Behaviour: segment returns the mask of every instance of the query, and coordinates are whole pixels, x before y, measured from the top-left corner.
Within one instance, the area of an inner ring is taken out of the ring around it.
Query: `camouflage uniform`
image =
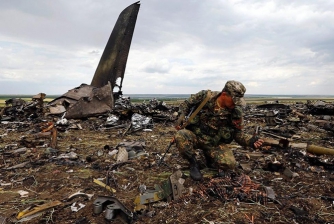
[[[250,146],[252,143],[252,136],[244,134],[242,130],[243,120],[243,114],[242,107],[237,104],[233,110],[217,107],[216,99],[218,98],[221,92],[216,91],[211,94],[210,98],[208,101],[198,114],[191,120],[189,125],[184,129],[178,131],[175,136],[176,146],[182,156],[186,159],[192,156],[195,152],[194,150],[199,148],[202,149],[212,166],[221,169],[232,169],[235,167],[236,163],[232,150],[227,145],[234,140],[242,146]],[[179,107],[181,113],[188,115],[192,108],[196,109],[207,96],[207,90],[203,90],[193,95],[189,99],[185,100]],[[238,102],[238,104],[242,104],[242,102]]]

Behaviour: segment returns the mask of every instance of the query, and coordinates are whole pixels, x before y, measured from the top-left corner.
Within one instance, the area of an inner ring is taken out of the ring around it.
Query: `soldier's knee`
[[[175,138],[176,144],[184,142],[194,142],[192,143],[196,142],[196,136],[190,131],[185,129],[181,129],[183,130],[179,130],[175,135]]]
[[[185,137],[183,133],[183,130],[180,130],[176,132],[175,137],[176,142],[181,140],[184,139],[185,139]]]
[[[184,155],[188,154],[188,152],[192,152],[194,149],[195,144],[196,146],[196,137],[191,131],[183,129],[184,130],[180,130],[175,134],[175,138],[176,146],[181,154]]]

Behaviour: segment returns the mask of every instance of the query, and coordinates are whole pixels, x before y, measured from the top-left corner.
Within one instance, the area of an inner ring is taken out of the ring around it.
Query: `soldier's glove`
[[[185,118],[185,114],[183,113],[182,112],[179,116],[179,117],[175,124],[175,127],[178,131],[180,129],[181,125],[183,122]]]
[[[255,145],[253,144],[258,141],[259,138],[257,136],[253,136],[250,140],[249,142],[249,146],[254,149],[256,149]]]

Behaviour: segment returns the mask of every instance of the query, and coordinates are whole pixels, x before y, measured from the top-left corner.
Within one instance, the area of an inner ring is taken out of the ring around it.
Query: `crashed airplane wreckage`
[[[140,2],[139,1],[124,9],[119,16],[102,55],[99,63],[92,80],[91,85],[83,84],[69,91],[61,96],[48,103],[49,110],[48,114],[62,114],[66,111],[65,118],[71,119],[84,118],[106,113],[113,108],[115,101],[122,93],[122,84],[131,43],[132,38],[140,6]],[[116,92],[112,92],[116,86],[120,89]]]

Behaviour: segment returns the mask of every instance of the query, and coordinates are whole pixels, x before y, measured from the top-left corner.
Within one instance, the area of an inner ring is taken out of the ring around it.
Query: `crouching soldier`
[[[244,96],[246,89],[242,83],[233,80],[227,82],[221,92],[217,91],[202,90],[180,104],[179,111],[180,116],[175,126],[178,131],[175,136],[175,142],[181,156],[189,161],[190,165],[190,175],[193,180],[201,180],[203,177],[200,171],[198,163],[195,156],[195,149],[202,149],[211,166],[216,168],[220,171],[225,171],[229,169],[234,169],[236,165],[236,161],[232,151],[228,146],[234,139],[239,145],[258,148],[263,144],[263,139],[258,139],[250,135],[245,134],[242,129],[243,121],[243,112],[242,108],[245,104]],[[198,108],[205,99],[205,104],[198,112],[184,129],[179,129],[186,115],[194,108]]]

